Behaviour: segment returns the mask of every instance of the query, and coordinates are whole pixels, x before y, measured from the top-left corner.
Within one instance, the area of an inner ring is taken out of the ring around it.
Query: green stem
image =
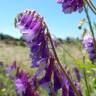
[[[88,10],[87,10],[85,2],[86,0],[84,2],[84,8],[87,20],[88,20],[89,27],[92,34],[94,45],[95,49],[96,48],[95,43],[95,39],[94,32],[92,26],[90,17],[88,13]]]
[[[88,5],[90,8],[94,13],[96,16],[96,7],[93,5],[92,0],[86,0]]]
[[[85,82],[87,90],[87,95],[85,96],[89,95],[87,96],[90,96],[90,91],[89,86],[87,81],[86,70],[84,68],[83,73]],[[85,65],[85,57],[83,57],[83,62]]]
[[[90,92],[87,80],[86,72],[85,68],[83,71],[85,82],[87,90],[87,95],[90,96],[91,96],[90,93]]]

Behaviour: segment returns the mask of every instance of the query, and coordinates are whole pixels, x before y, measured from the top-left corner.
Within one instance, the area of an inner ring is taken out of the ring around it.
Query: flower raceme
[[[8,77],[14,82],[16,88],[16,92],[17,96],[39,96],[38,91],[34,90],[34,86],[32,85],[29,77],[27,73],[20,69],[21,68],[16,65],[16,61],[15,61],[11,64],[13,65],[8,66],[5,70],[5,74],[9,76]],[[14,73],[15,70],[15,74],[11,74]]]
[[[90,60],[93,62],[95,62],[96,60],[96,52],[95,51],[93,39],[90,33],[90,31],[89,33],[86,29],[86,32],[83,38],[82,45],[83,43],[83,46],[87,51],[89,55]]]
[[[48,93],[53,95],[54,94],[61,88],[63,88],[64,83],[67,87],[67,85],[65,81],[67,80],[68,81],[67,79],[65,80],[64,81],[61,77],[65,77],[63,73],[63,76],[60,74],[62,73],[59,69],[57,65],[56,60],[52,51],[52,48],[48,48],[50,47],[49,40],[49,38],[47,34],[46,33],[47,29],[46,28],[45,22],[43,21],[43,17],[40,16],[37,12],[29,10],[27,10],[23,12],[18,15],[16,19],[15,24],[18,29],[20,29],[21,32],[26,43],[30,50],[30,55],[32,62],[32,68],[37,68],[37,70],[35,74],[33,75],[32,80],[32,84],[34,87],[35,90],[38,86],[40,86],[48,91]],[[71,89],[68,89],[68,93],[69,91]],[[70,86],[69,82],[68,83]]]
[[[62,11],[65,13],[71,13],[77,11],[81,12],[83,8],[83,0],[57,0],[57,3],[62,4]]]
[[[43,17],[39,17],[41,16],[34,11],[26,10],[28,11],[24,11],[24,12],[19,14],[18,16],[16,25],[18,29],[19,28],[20,29],[22,34],[23,34],[23,38],[24,38],[27,44],[30,49],[30,56],[32,60],[32,67],[38,67],[41,62],[47,62],[48,54],[48,46],[46,40],[45,31],[44,33],[45,29],[44,23],[43,21]]]

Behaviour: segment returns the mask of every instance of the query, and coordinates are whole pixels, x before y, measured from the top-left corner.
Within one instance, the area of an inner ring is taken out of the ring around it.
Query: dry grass
[[[3,63],[7,65],[11,64],[15,59],[17,63],[20,67],[29,72],[32,72],[32,68],[30,68],[31,64],[31,61],[29,57],[29,52],[27,47],[20,46],[16,46],[3,43],[5,42],[0,42],[0,61],[1,61],[5,62]],[[57,49],[57,53],[60,60],[62,64],[66,64],[70,65],[70,64],[74,65],[72,64],[73,60],[69,54],[70,54],[77,59],[83,58],[82,57],[82,55],[79,49],[78,50],[78,46],[74,45],[66,44],[61,45],[65,48],[63,50],[63,48],[59,46]],[[68,53],[65,52],[67,51]]]
[[[17,63],[17,64],[26,71],[30,72],[33,70],[29,67],[31,66],[31,61],[29,57],[29,55],[28,48],[20,46],[16,46],[4,44],[5,43],[0,42],[0,62],[1,60],[4,64],[8,65],[11,64],[15,59]]]

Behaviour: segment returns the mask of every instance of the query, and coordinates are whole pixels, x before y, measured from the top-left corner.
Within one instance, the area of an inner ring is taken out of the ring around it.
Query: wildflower
[[[5,69],[5,71],[6,75],[10,77],[11,79],[15,79],[16,77],[16,67],[17,69],[16,61],[13,61],[13,63]]]
[[[77,78],[77,79],[79,83],[81,79],[81,75],[78,69],[75,67],[74,70],[74,72]]]
[[[53,69],[54,59],[51,59],[50,62],[49,66],[46,68],[46,72],[44,77],[39,80],[39,85],[43,88],[47,90],[49,94],[51,93],[53,89],[51,83],[51,78]]]
[[[83,38],[83,41],[82,42],[83,46],[88,52],[90,60],[93,62],[96,60],[96,53],[95,52],[93,39],[90,33],[86,30],[86,32]]]
[[[68,83],[70,82],[66,82],[62,88],[62,96],[76,96],[70,84]],[[80,85],[81,84],[77,81],[74,81],[74,83],[80,95],[81,96],[82,96]]]
[[[30,82],[27,72],[26,74],[23,70],[20,71],[19,69],[17,77],[15,81],[16,91],[18,95],[22,96],[39,96],[38,92],[36,91],[33,84],[31,84],[31,80]],[[33,82],[33,81],[32,80],[32,82]],[[22,94],[23,95],[21,95],[21,94]]]
[[[34,11],[26,10],[25,12],[21,13],[19,13],[23,15],[19,15],[17,19],[16,26],[16,27],[20,29],[22,34],[23,34],[23,37],[27,44],[30,49],[30,57],[32,60],[32,67],[38,67],[41,62],[39,61],[44,61],[44,59],[47,63],[48,55],[48,47],[45,34],[45,27],[43,19],[43,17],[39,17],[41,16]]]
[[[80,13],[82,11],[83,7],[83,0],[57,0],[57,3],[62,4],[62,9],[64,13],[70,13],[74,12],[78,10]]]
[[[25,87],[21,79],[17,79],[15,80],[16,90],[17,94],[22,95],[20,96],[24,96],[23,95],[25,91]]]
[[[61,80],[60,75],[58,71],[58,69],[57,71],[55,67],[54,72],[54,91],[56,92],[62,87],[61,83],[62,85],[62,78]]]
[[[74,82],[77,89],[80,95],[81,96],[83,96],[82,93],[80,85],[80,82],[78,81],[76,81]]]

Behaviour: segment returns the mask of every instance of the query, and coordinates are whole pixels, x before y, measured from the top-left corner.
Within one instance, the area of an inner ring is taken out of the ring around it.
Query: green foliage
[[[84,63],[80,60],[76,60],[75,63],[76,64],[82,69],[90,70],[91,69],[96,68],[96,65],[92,64],[93,63],[89,60],[85,60],[87,61]]]

